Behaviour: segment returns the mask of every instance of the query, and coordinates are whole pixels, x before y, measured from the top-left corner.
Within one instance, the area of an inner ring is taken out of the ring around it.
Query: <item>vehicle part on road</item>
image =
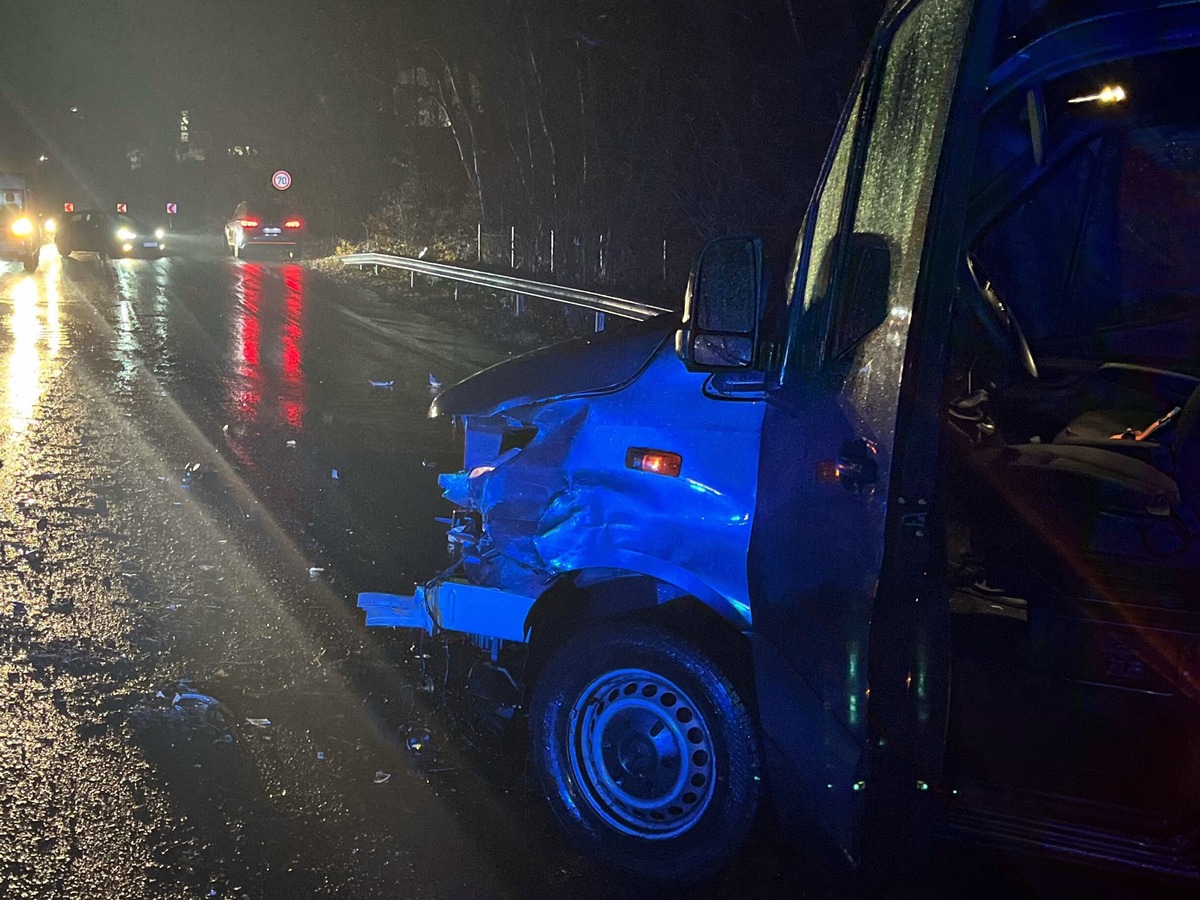
[[[394,380],[370,380],[369,382],[372,388],[391,389],[394,387]]]
[[[272,725],[271,720],[264,718],[246,718],[246,723],[255,727],[264,729]]]
[[[496,588],[485,587],[458,580],[447,580],[425,587],[417,587],[413,595],[401,595],[373,592],[360,593],[357,605],[367,613],[367,625],[372,626],[419,628],[432,635],[437,630],[487,635],[506,640],[520,642],[525,640],[527,616],[536,598]]]
[[[760,797],[760,757],[757,734],[739,692],[708,656],[694,644],[656,625],[627,623],[594,628],[567,641],[551,658],[536,686],[531,709],[533,763],[556,816],[575,842],[601,861],[645,876],[670,881],[700,879],[723,867],[746,835],[755,817]]]
[[[374,784],[383,784],[390,780],[391,776],[391,773],[377,770],[374,777]]]

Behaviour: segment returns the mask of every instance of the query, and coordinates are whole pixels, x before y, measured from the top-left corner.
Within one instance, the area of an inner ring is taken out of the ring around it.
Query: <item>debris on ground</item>
[[[418,726],[409,729],[405,742],[406,749],[415,754],[419,754],[428,748],[431,740],[431,736],[428,730]]]
[[[339,480],[339,475],[338,470],[335,468],[331,470],[331,478],[334,480]]]
[[[181,485],[184,489],[188,489],[214,471],[212,465],[196,462],[191,462],[185,469],[181,478]]]
[[[270,720],[266,718],[246,718],[246,723],[257,728],[264,729],[272,725]]]
[[[309,567],[308,572],[310,579],[316,580],[326,569],[323,567],[314,567]]]
[[[377,380],[371,379],[369,382],[373,388],[390,390],[394,388],[395,380]]]
[[[382,771],[378,771],[375,773],[374,782],[376,784],[382,784],[387,782],[391,777],[391,773]]]
[[[133,725],[145,728],[164,728],[179,732],[190,739],[198,737],[207,738],[215,743],[226,744],[233,742],[232,727],[236,720],[231,711],[219,700],[213,696],[190,690],[190,683],[185,680],[180,682],[178,691],[170,698],[162,691],[156,692],[154,699],[168,702],[135,711],[132,716]]]
[[[294,449],[296,448],[297,444],[296,440],[292,439],[286,442],[286,446],[289,448]]]

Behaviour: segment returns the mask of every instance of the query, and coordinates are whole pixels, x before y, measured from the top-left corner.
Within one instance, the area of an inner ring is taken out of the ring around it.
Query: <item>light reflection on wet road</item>
[[[440,565],[445,552],[430,456],[454,466],[456,450],[444,424],[426,419],[430,373],[449,383],[505,354],[431,314],[427,300],[406,307],[292,265],[199,258],[134,261],[65,260],[48,250],[36,275],[0,269],[0,448],[0,579],[6,587],[0,630],[6,653],[0,685],[0,877],[4,896],[219,897],[559,896],[592,875],[557,838],[540,803],[512,781],[482,780],[461,757],[413,760],[402,747],[415,713],[393,658],[404,648],[366,632],[350,598],[359,587],[393,588]],[[223,707],[171,703],[175,692],[217,696]],[[395,381],[395,390],[373,389],[370,379]]]

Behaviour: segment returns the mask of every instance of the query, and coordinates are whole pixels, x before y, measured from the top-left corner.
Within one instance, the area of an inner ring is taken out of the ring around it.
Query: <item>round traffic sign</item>
[[[290,187],[292,180],[289,172],[285,170],[279,170],[274,173],[272,177],[272,183],[275,188],[281,191],[286,190]]]

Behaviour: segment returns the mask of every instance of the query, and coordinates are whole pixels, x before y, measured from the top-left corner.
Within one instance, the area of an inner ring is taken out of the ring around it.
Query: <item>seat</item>
[[[1018,444],[976,451],[975,466],[982,487],[974,505],[980,551],[988,561],[989,577],[1013,589],[1033,592],[1048,586],[1057,591],[1092,594],[1120,588],[1136,590],[1143,585],[1165,585],[1174,592],[1200,569],[1200,398],[1198,388],[1177,417],[1169,440],[1155,446],[1152,461],[1114,450],[1147,442],[1116,440]]]

